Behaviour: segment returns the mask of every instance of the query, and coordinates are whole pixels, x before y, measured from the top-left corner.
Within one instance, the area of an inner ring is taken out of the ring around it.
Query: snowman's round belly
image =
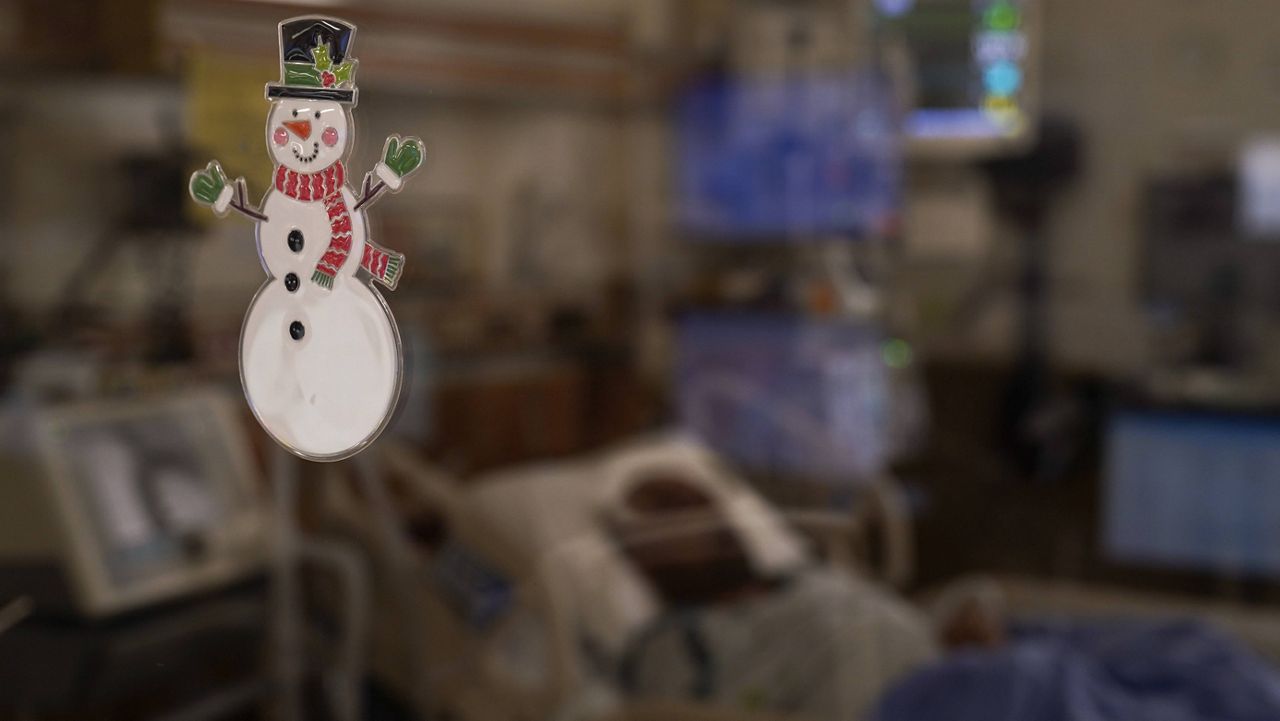
[[[247,314],[241,337],[241,374],[246,396],[259,422],[276,441],[312,460],[339,460],[360,450],[377,436],[394,410],[398,395],[401,364],[399,337],[392,318],[377,292],[355,279],[340,277],[332,291],[312,290],[290,293],[280,281],[271,281],[260,290]]]

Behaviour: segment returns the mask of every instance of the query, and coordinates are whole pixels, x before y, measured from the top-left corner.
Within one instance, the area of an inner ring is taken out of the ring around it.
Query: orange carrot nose
[[[310,137],[311,131],[311,121],[292,121],[284,122],[283,125],[295,135],[301,139],[306,140]]]

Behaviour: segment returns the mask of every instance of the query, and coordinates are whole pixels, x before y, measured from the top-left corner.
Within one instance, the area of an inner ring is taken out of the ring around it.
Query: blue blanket
[[[913,674],[883,697],[872,719],[886,721],[1280,721],[1280,675],[1235,641],[1204,624],[1191,622],[1129,623],[1030,627],[1019,629],[1014,643],[999,651],[961,653]]]

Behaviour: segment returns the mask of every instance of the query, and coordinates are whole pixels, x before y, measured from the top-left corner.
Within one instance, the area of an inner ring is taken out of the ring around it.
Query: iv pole
[[[364,561],[354,549],[341,542],[304,536],[299,529],[296,516],[298,501],[297,488],[302,462],[281,449],[273,453],[270,475],[274,499],[274,528],[271,594],[272,685],[272,718],[276,721],[299,721],[305,717],[301,691],[308,654],[302,623],[306,612],[301,603],[298,572],[302,563],[327,568],[337,580],[342,598],[339,610],[341,634],[333,670],[326,675],[325,692],[333,718],[337,721],[360,721],[360,685],[364,676],[364,652],[367,646],[369,619],[369,576]]]

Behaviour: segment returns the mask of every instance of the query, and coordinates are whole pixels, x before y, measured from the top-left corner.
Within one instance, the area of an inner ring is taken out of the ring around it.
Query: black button
[[[300,321],[293,321],[289,327],[290,336],[296,341],[301,340],[305,335],[305,327]]]
[[[284,283],[287,290],[292,293],[298,289],[300,281],[298,277],[295,273],[289,272],[284,279]]]
[[[301,252],[304,246],[304,238],[302,233],[299,229],[294,229],[289,232],[287,240],[289,249],[296,253]]]

